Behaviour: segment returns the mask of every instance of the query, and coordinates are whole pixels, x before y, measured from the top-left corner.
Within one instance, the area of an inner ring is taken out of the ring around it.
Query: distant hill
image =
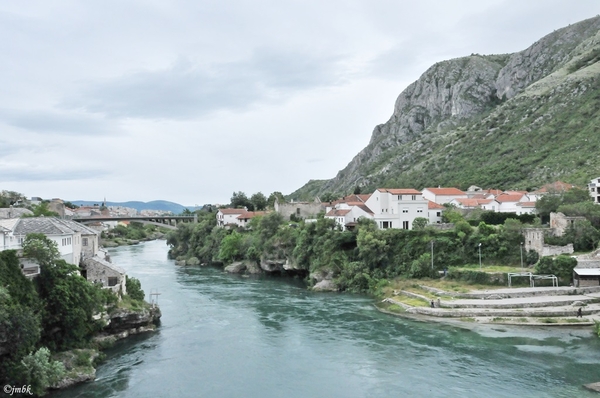
[[[600,174],[600,164],[597,160],[600,144],[600,15],[555,31],[535,42],[528,48],[517,53],[500,55],[473,55],[436,63],[401,93],[396,101],[393,114],[387,122],[375,127],[368,145],[342,170],[331,180],[312,180],[290,195],[288,199],[309,200],[326,193],[345,195],[351,193],[358,187],[363,192],[372,192],[377,188],[417,188],[449,186],[465,189],[473,184],[485,188],[510,189],[532,189],[559,180],[583,186]]]
[[[106,206],[119,206],[133,208],[139,211],[144,210],[152,210],[169,211],[175,214],[181,214],[187,207],[191,212],[195,210],[194,206],[188,207],[173,202],[161,200],[155,200],[157,201],[143,202],[139,201],[117,202],[106,202]],[[100,205],[104,201],[96,201],[76,200],[70,202],[79,206],[87,206]]]

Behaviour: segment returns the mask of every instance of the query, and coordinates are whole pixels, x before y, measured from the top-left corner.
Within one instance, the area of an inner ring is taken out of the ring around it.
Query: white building
[[[354,200],[355,195],[348,197],[349,201],[344,201],[344,199],[332,203],[333,206],[328,206],[326,210],[325,218],[333,219],[341,228],[343,230],[351,229],[356,226],[357,221],[361,218],[373,219],[374,217],[373,213],[369,207],[362,200],[358,201]]]
[[[415,189],[377,189],[369,198],[365,203],[373,213],[373,217],[380,229],[394,228],[403,229],[412,229],[412,223],[416,217],[428,218],[428,200],[424,199],[423,194]]]
[[[434,202],[438,204],[444,204],[448,203],[454,199],[465,199],[469,196],[464,192],[456,188],[443,188],[427,188],[423,189],[422,194],[424,198]]]
[[[247,212],[247,209],[243,208],[241,209],[223,208],[218,211],[216,215],[217,221],[217,226],[223,227],[229,224],[238,226],[240,225],[238,219],[239,216]]]
[[[600,203],[600,177],[591,180],[590,184],[588,184],[588,187],[589,191],[594,203]]]
[[[431,201],[428,201],[428,214],[429,224],[438,224],[442,223],[442,219],[444,209],[446,208],[444,206]]]

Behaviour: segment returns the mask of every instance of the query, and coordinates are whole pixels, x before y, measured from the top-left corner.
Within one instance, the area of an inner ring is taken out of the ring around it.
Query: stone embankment
[[[520,288],[501,289],[486,291],[474,291],[469,293],[453,294],[435,289],[435,298],[407,291],[395,291],[395,296],[383,300],[389,304],[395,304],[402,308],[404,313],[411,314],[445,318],[457,318],[473,322],[530,325],[591,325],[600,320],[600,286],[583,288],[561,287]],[[430,306],[411,306],[403,303],[399,296],[406,296],[428,302]],[[426,289],[432,293],[431,288]]]

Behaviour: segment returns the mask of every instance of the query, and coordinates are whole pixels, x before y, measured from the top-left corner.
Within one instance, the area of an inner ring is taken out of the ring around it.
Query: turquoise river
[[[226,274],[218,268],[180,267],[167,258],[167,247],[164,241],[153,241],[134,246],[110,249],[112,261],[140,280],[147,295],[154,289],[161,293],[158,300],[163,316],[158,332],[129,338],[107,351],[106,361],[98,367],[96,381],[51,394],[52,397],[503,397],[598,397],[583,388],[583,384],[600,381],[600,339],[594,337],[591,328],[534,328],[417,321],[381,314],[373,308],[373,298],[351,294],[310,292],[302,282],[293,279],[272,277],[244,277]]]

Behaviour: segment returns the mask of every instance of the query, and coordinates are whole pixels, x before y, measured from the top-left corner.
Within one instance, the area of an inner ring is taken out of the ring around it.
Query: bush
[[[126,276],[126,289],[127,293],[131,298],[135,300],[139,300],[143,301],[145,298],[145,294],[141,287],[141,284],[139,280],[133,277]]]

